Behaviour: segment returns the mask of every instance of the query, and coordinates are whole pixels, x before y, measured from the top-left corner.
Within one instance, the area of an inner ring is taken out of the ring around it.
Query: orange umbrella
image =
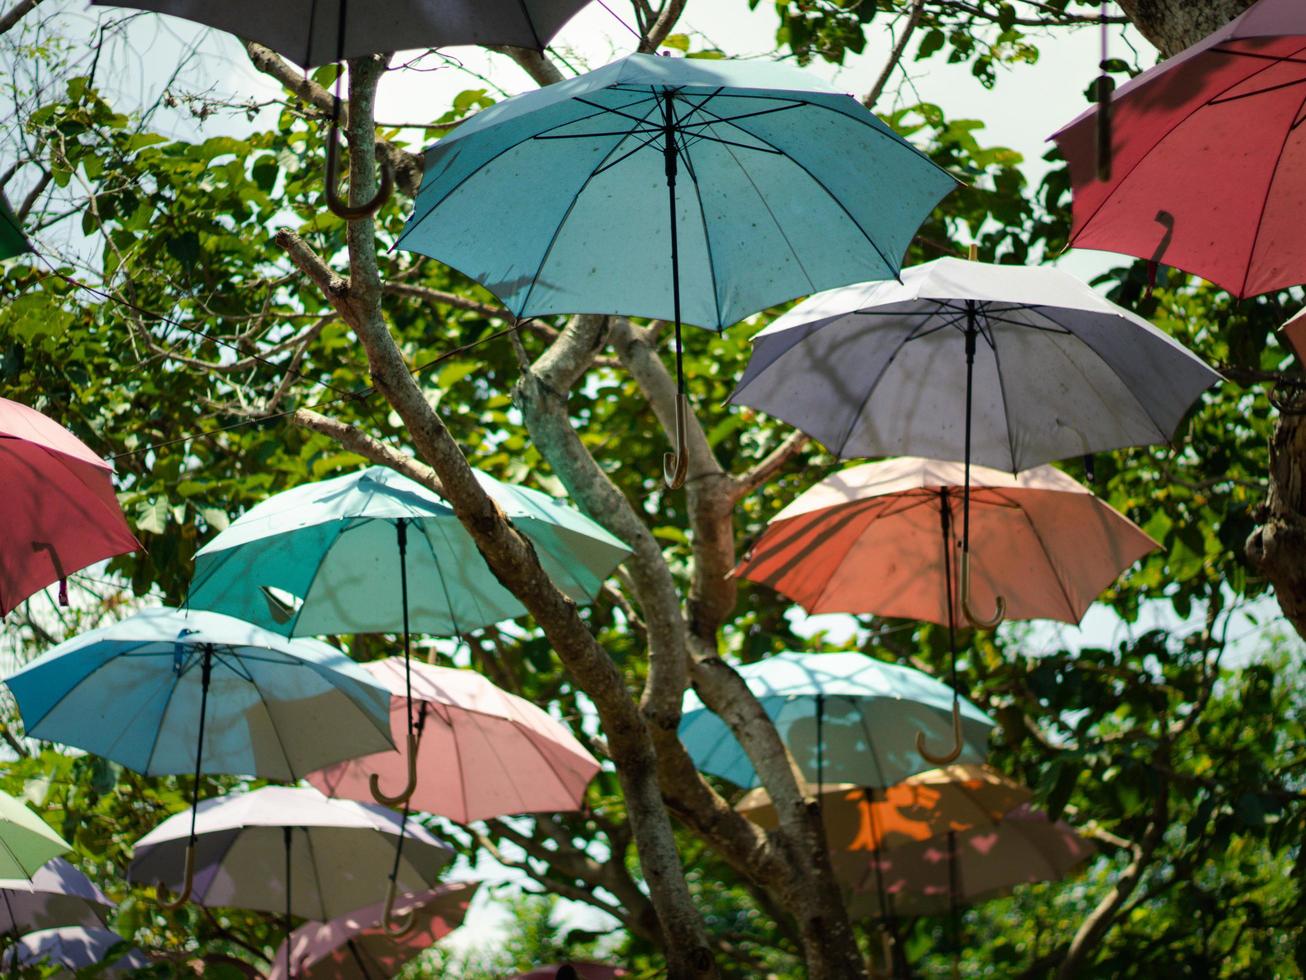
[[[923,843],[946,834],[993,826],[1004,814],[1031,800],[1031,791],[987,766],[969,764],[947,766],[921,773],[883,790],[846,784],[827,784],[819,789],[818,801],[835,876],[849,893],[860,892],[874,852]],[[764,829],[776,827],[778,818],[764,787],[750,791],[736,805],[736,810]]]
[[[736,569],[736,574],[772,587],[803,605],[811,613],[862,613],[922,620],[951,626],[960,615],[973,618],[956,604],[959,534],[963,464],[910,457],[861,465],[838,472],[805,492],[779,514]],[[1052,619],[1077,624],[1094,599],[1131,564],[1159,546],[1138,527],[1063,472],[1045,465],[1013,475],[983,467],[971,466],[971,597],[981,608],[992,609],[997,596],[1005,596],[1007,619]]]

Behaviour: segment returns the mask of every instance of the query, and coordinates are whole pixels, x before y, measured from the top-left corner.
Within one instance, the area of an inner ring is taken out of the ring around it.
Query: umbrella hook
[[[664,481],[668,489],[675,490],[683,486],[687,476],[689,463],[686,434],[688,426],[688,416],[689,408],[687,396],[682,392],[677,395],[675,415],[675,445],[674,452],[664,454],[663,463]]]
[[[394,912],[397,888],[396,879],[392,875],[389,885],[385,902],[383,918],[383,927],[388,935],[395,938],[406,936],[412,932],[416,923],[416,909],[410,909],[404,916],[396,918]]]
[[[371,773],[369,777],[369,784],[372,796],[380,804],[395,807],[403,805],[411,798],[415,791],[417,783],[417,758],[418,742],[415,734],[409,734],[407,741],[407,782],[403,790],[397,795],[392,797],[384,793],[380,786],[379,774]]]
[[[327,140],[326,175],[326,202],[330,211],[344,220],[358,220],[372,216],[383,206],[392,194],[394,186],[393,170],[385,159],[379,159],[380,174],[380,186],[372,200],[358,205],[350,205],[339,196],[338,187],[340,117],[341,113],[340,82],[343,69],[336,75],[332,118]],[[344,61],[344,39],[347,23],[347,0],[340,0],[338,12],[337,61]]]
[[[964,747],[962,732],[962,721],[959,700],[954,696],[952,707],[952,723],[954,739],[954,745],[947,751],[941,755],[937,755],[928,750],[925,744],[925,732],[917,731],[915,744],[918,752],[925,760],[936,766],[944,766],[950,764],[960,757]]]
[[[166,898],[167,886],[162,880],[156,883],[156,894],[161,908],[168,911],[174,911],[184,906],[189,900],[192,893],[194,880],[196,843],[193,837],[186,847],[185,864],[183,886],[176,898],[170,899]]]
[[[379,773],[370,773],[369,786],[373,798],[381,804],[394,807],[405,805],[415,792],[417,781],[417,762],[418,738],[414,728],[412,705],[412,686],[411,681],[409,603],[406,562],[407,542],[407,520],[401,519],[396,523],[397,549],[399,553],[402,612],[405,679],[405,690],[407,717],[407,783],[398,796],[389,796],[380,789]]]
[[[995,596],[995,614],[989,619],[981,618],[975,611],[971,603],[969,551],[962,550],[959,570],[960,598],[963,615],[973,627],[990,630],[996,629],[1005,619],[1006,611],[1006,599],[1002,596]]]

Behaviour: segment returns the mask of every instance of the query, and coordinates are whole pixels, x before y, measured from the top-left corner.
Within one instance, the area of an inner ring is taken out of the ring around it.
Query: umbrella
[[[783,653],[737,669],[757,697],[808,781],[816,784],[851,783],[859,786],[888,787],[927,768],[914,748],[911,733],[918,728],[933,734],[946,732],[951,724],[949,705],[952,694],[944,684],[915,669],[879,661],[859,653],[800,654]],[[686,693],[679,736],[698,768],[744,787],[758,785],[752,763],[723,721],[705,707],[694,692]],[[967,700],[961,699],[962,761],[982,763],[992,720]]]
[[[203,801],[193,810],[173,815],[137,842],[127,876],[132,882],[179,881],[184,855],[196,853],[193,898],[198,904],[284,912],[289,937],[291,915],[326,921],[383,900],[396,883],[401,894],[431,888],[440,869],[451,860],[453,851],[423,828],[378,805],[324,798],[316,789],[267,786],[257,790]],[[408,843],[393,879],[376,874],[373,869],[390,862],[401,835]]]
[[[1095,124],[1092,109],[1052,136],[1069,163],[1073,192],[1072,246],[1123,253],[1173,266],[1204,277],[1242,298],[1306,282],[1306,248],[1299,231],[1306,218],[1306,187],[1299,162],[1306,147],[1299,127],[1306,70],[1306,6],[1298,0],[1263,0],[1203,40],[1123,85],[1111,98],[1113,172],[1102,180],[1095,165]]]
[[[224,0],[220,4],[201,0],[91,0],[96,5],[123,7],[174,15],[262,43],[306,69],[324,63],[401,50],[459,45],[511,45],[540,51],[571,17],[587,4],[589,0],[367,0],[350,14],[348,0],[282,0],[271,5],[261,0]],[[336,78],[331,125],[327,145],[327,204],[334,213],[345,219],[365,218],[381,208],[393,190],[393,173],[383,160],[380,190],[372,201],[352,207],[337,196],[337,145],[341,117],[340,72]]]
[[[775,517],[735,571],[739,576],[774,587],[813,614],[838,612],[880,615],[948,624],[956,615],[950,608],[948,585],[955,575],[956,530],[964,472],[961,464],[908,457],[856,466],[831,475],[798,497]],[[1014,475],[983,467],[971,467],[973,595],[986,604],[1003,595],[1008,619],[1049,618],[1077,624],[1095,597],[1135,561],[1159,546],[1138,527],[1064,473],[1045,465]]]
[[[533,703],[503,691],[475,671],[432,666],[418,662],[411,665],[413,695],[417,703],[417,752],[412,757],[423,777],[409,802],[412,807],[463,823],[514,814],[579,810],[588,784],[598,771],[600,765],[563,725]],[[394,751],[348,760],[308,776],[310,782],[327,795],[369,800],[369,774],[402,778],[405,760]],[[399,657],[367,664],[364,668],[391,691],[392,732],[402,733],[406,718],[404,666]]]
[[[103,916],[115,904],[83,874],[64,859],[55,857],[36,870],[30,878],[15,878],[0,880],[0,935],[19,935],[56,926],[77,926],[96,928],[103,926]]]
[[[125,946],[127,941],[117,933],[102,927],[73,926],[41,930],[22,937],[5,957],[7,969],[13,969],[15,961],[22,966],[45,964],[61,966],[70,973],[59,972],[54,976],[67,976],[77,971],[87,970],[105,962],[114,948]],[[107,966],[95,971],[94,976],[127,975],[150,965],[149,959],[140,949],[128,947],[117,954]]]
[[[29,879],[51,859],[71,850],[71,846],[52,830],[46,822],[18,799],[0,790],[0,879]]]
[[[1062,821],[1055,821],[1024,804],[990,825],[952,831],[925,841],[886,848],[874,853],[864,865],[862,879],[849,905],[850,914],[857,917],[880,915],[881,905],[873,876],[877,871],[882,877],[884,893],[896,912],[907,915],[930,915],[953,911],[959,905],[972,904],[1002,895],[1021,884],[1059,880],[1094,854],[1094,846]]]
[[[384,928],[385,912],[384,903],[373,905],[326,922],[308,922],[291,932],[289,958],[283,949],[278,951],[267,980],[286,980],[288,975],[282,964],[293,962],[296,977],[308,980],[379,980],[394,975],[404,963],[421,953],[462,924],[479,882],[456,882],[439,886],[434,889],[402,896],[396,900],[396,910],[401,914],[416,912],[413,928],[402,937],[395,937]]]
[[[98,561],[140,548],[119,508],[112,484],[112,467],[61,426],[37,411],[0,397],[0,496],[5,502],[5,536],[0,548],[0,615],[5,615],[24,599],[57,580],[60,584],[60,602],[67,604],[66,579],[70,573]]]
[[[1064,272],[1052,268],[999,265],[945,258],[904,271],[901,282],[868,283],[830,291],[804,301],[755,336],[749,366],[730,400],[768,412],[811,434],[841,458],[907,454],[963,460],[961,549],[958,567],[959,605],[971,625],[995,629],[1006,613],[1001,596],[991,618],[976,613],[970,593],[970,473],[972,462],[1016,472],[1048,461],[1169,440],[1194,400],[1220,376],[1172,339]],[[935,765],[956,761],[955,753],[927,753]],[[956,688],[955,639],[951,679]]]
[[[682,321],[719,330],[763,309],[836,284],[894,276],[919,225],[955,182],[858,102],[793,67],[770,63],[668,58],[636,53],[592,72],[504,101],[475,115],[429,149],[414,214],[397,244],[447,262],[492,290],[516,317],[579,312],[657,317],[675,322],[678,393],[676,454],[665,462],[667,483],[678,487],[685,478],[684,434],[685,400],[680,335]]]
[[[20,222],[12,210],[2,192],[0,192],[0,260],[8,258],[30,251],[31,247],[25,236]]]
[[[286,635],[403,631],[404,666],[410,664],[409,629],[448,635],[525,614],[525,607],[499,583],[448,502],[415,482],[385,467],[371,467],[360,472],[288,490],[252,508],[198,552],[189,604],[237,615]],[[561,590],[575,602],[589,602],[615,567],[630,553],[626,546],[584,515],[546,495],[477,474],[482,486],[519,530],[530,539],[546,571]],[[396,797],[375,790],[376,801],[398,806],[413,795],[416,783],[411,677],[405,678],[409,749],[408,784]]]
[[[217,612],[148,609],[110,626],[85,633],[53,648],[5,681],[16,698],[28,735],[79,747],[149,775],[194,772],[196,793],[201,773],[237,773],[287,781],[341,759],[391,746],[388,730],[388,693],[348,657],[320,641],[290,640]]]

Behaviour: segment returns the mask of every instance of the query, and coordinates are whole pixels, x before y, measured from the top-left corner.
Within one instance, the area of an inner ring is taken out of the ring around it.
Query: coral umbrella
[[[394,911],[402,916],[414,912],[413,925],[399,937],[385,930],[385,905],[378,903],[326,922],[308,922],[293,931],[288,940],[290,947],[288,956],[284,943],[275,956],[267,980],[289,980],[285,963],[293,963],[295,977],[305,980],[380,980],[394,975],[404,963],[420,954],[462,924],[479,882],[454,882],[426,891],[401,896],[396,900]]]
[[[33,873],[31,879],[15,878],[0,880],[0,935],[18,935],[59,926],[102,927],[104,914],[115,904],[82,873],[62,858],[54,858]]]
[[[409,803],[412,807],[463,823],[515,814],[578,810],[600,764],[561,723],[530,702],[504,691],[477,672],[413,663],[411,667],[416,714],[418,785]],[[368,801],[370,774],[379,773],[383,780],[402,778],[407,760],[399,753],[392,751],[347,760],[309,775],[309,782],[328,795]],[[392,732],[401,740],[406,722],[404,666],[401,657],[365,664],[364,669],[392,692],[391,713]]]
[[[517,318],[560,313],[601,313],[660,318],[674,324],[677,389],[675,453],[664,458],[664,480],[674,489],[684,483],[688,464],[685,448],[687,402],[681,344],[682,321],[718,331],[760,311],[814,291],[870,278],[894,277],[921,222],[957,183],[850,95],[790,66],[767,62],[665,58],[641,53],[497,104],[475,115],[429,148],[415,210],[397,245],[444,261],[489,288]]]
[[[77,975],[96,966],[92,976],[128,976],[149,966],[151,961],[141,950],[129,946],[126,940],[117,933],[102,927],[71,926],[41,930],[22,937],[4,958],[7,969],[47,965],[63,967],[67,973],[61,971],[53,975],[59,977]]]
[[[807,780],[817,784],[844,783],[883,788],[931,767],[914,748],[913,733],[919,729],[935,735],[949,730],[952,693],[946,685],[913,668],[879,661],[860,653],[801,654],[784,653],[736,668],[771,719]],[[726,724],[691,691],[686,694],[679,735],[697,768],[745,787],[757,786],[757,775],[748,757]],[[982,762],[987,752],[987,736],[994,722],[972,703],[961,698],[962,762]]]
[[[0,545],[0,615],[6,615],[24,599],[54,582],[60,583],[60,601],[66,604],[66,579],[70,573],[106,558],[136,550],[141,547],[130,531],[118,505],[112,482],[112,467],[68,431],[40,412],[0,397],[0,496],[5,506],[5,533]]]
[[[1261,0],[1237,18],[1189,48],[1123,85],[1112,97],[1111,174],[1103,181],[1096,170],[1096,111],[1088,110],[1053,136],[1070,167],[1073,192],[1072,246],[1123,253],[1179,268],[1216,283],[1241,298],[1306,282],[1306,241],[1299,231],[1306,221],[1306,130],[1302,129],[1306,75],[1306,5],[1297,0]]]
[[[951,583],[956,581],[963,465],[905,456],[850,468],[833,474],[802,494],[775,517],[736,569],[737,574],[780,591],[813,614],[844,612],[922,620],[947,625],[959,618]],[[971,468],[972,595],[987,608],[999,594],[1005,598],[1007,619],[1052,619],[1077,624],[1096,596],[1137,560],[1159,546],[1144,532],[1069,476],[1047,465],[1014,475],[979,466]]]

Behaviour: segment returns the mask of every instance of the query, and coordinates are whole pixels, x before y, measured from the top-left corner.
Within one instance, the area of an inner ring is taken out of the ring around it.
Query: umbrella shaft
[[[664,165],[669,197],[670,241],[672,276],[677,385],[678,394],[683,395],[685,391],[681,334],[681,318],[676,191],[676,182],[678,171],[677,151],[675,141],[675,123],[672,92],[664,92]]]
[[[285,859],[286,903],[284,923],[286,954],[286,975],[289,980],[293,980],[292,953],[291,947],[292,931],[292,909],[291,886],[292,856],[292,828],[286,825],[283,829],[283,836],[285,847]]]
[[[969,554],[970,498],[970,474],[972,450],[972,414],[973,392],[973,372],[976,348],[977,322],[977,315],[974,301],[967,301],[967,318],[965,338],[966,366],[965,418],[964,439],[963,531],[963,551]]]

